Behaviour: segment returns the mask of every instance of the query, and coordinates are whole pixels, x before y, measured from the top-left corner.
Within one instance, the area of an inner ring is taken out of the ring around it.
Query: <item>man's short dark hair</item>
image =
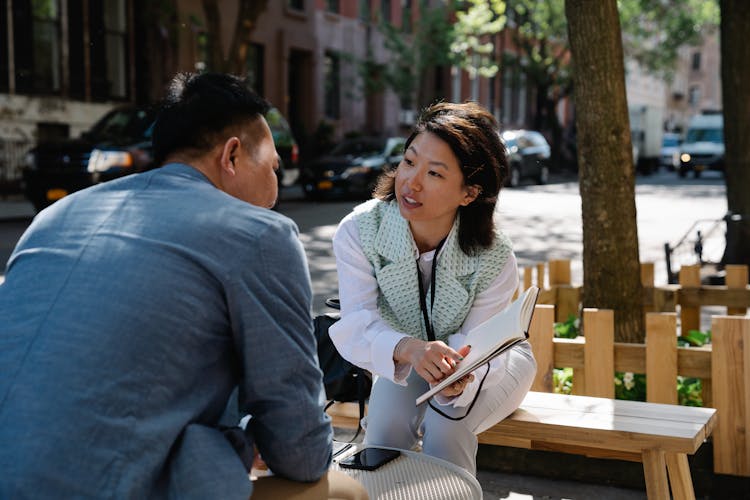
[[[190,73],[181,73],[173,77],[155,123],[152,137],[155,163],[160,166],[170,154],[180,151],[206,152],[214,146],[217,140],[223,139],[219,135],[228,128],[253,119],[266,114],[270,107],[269,103],[253,91],[244,79],[229,74],[211,73],[194,74]]]

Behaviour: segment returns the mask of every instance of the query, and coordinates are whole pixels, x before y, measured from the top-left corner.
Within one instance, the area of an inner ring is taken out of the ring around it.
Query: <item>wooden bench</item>
[[[501,422],[479,435],[479,443],[579,454],[594,457],[639,461],[643,463],[647,494],[649,499],[670,499],[670,489],[675,499],[695,499],[687,455],[695,453],[716,425],[716,410],[712,409],[581,396],[568,396],[550,393],[530,392],[518,410]],[[359,412],[355,403],[334,404],[329,410],[335,427],[356,428]]]

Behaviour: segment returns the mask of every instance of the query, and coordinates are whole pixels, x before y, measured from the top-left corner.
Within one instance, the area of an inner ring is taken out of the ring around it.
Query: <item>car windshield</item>
[[[265,116],[267,122],[272,133],[272,136],[277,147],[292,147],[295,142],[288,123],[276,108],[271,108]]]
[[[345,156],[349,155],[360,156],[368,156],[382,153],[385,147],[385,139],[355,139],[353,140],[344,141],[331,150],[331,155],[336,156]]]
[[[98,122],[97,122],[87,134],[88,138],[95,141],[107,141],[130,142],[147,139],[151,137],[153,117],[150,113],[142,109],[119,109],[113,111],[106,115]]]
[[[677,137],[673,137],[665,136],[663,139],[663,147],[674,147],[679,146],[679,140]]]
[[[509,149],[515,146],[516,146],[516,141],[515,137],[507,136],[504,135],[502,139],[507,149],[508,148]]]
[[[709,129],[689,129],[687,133],[686,140],[687,143],[704,142],[723,143],[723,129],[711,128]]]

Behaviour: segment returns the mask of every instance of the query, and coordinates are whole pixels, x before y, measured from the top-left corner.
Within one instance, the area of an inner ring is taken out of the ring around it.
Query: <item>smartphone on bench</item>
[[[375,470],[386,463],[400,456],[400,451],[375,447],[368,447],[338,462],[339,465],[344,468],[357,469],[370,471]]]

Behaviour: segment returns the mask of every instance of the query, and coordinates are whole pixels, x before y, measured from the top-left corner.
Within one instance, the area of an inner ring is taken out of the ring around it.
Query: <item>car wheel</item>
[[[549,168],[545,165],[540,166],[540,170],[539,174],[537,178],[537,182],[539,185],[543,185],[548,183],[549,181]]]
[[[321,195],[320,192],[314,189],[304,186],[303,191],[305,199],[312,201],[317,201],[321,199]]]
[[[508,186],[513,187],[519,187],[521,180],[521,173],[520,168],[516,165],[511,166],[510,174],[508,180]]]

